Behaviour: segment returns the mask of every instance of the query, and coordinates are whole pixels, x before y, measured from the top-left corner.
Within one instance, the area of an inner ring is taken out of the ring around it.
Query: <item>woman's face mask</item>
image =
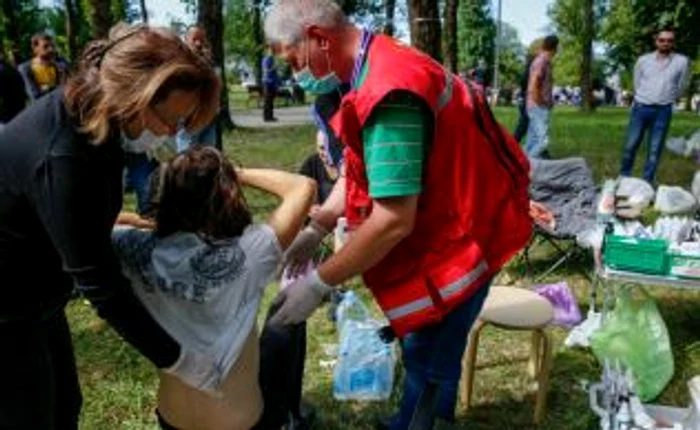
[[[167,135],[157,136],[148,128],[144,128],[140,136],[134,139],[129,138],[123,131],[122,134],[122,147],[126,152],[139,153],[143,153],[152,152],[164,143],[168,137]]]
[[[295,79],[300,87],[305,91],[315,95],[321,95],[330,93],[338,89],[342,82],[331,68],[330,58],[327,52],[325,53],[328,64],[329,73],[320,78],[316,78],[311,71],[309,66],[310,62],[310,45],[307,38],[306,45],[306,66],[300,71],[294,74]]]

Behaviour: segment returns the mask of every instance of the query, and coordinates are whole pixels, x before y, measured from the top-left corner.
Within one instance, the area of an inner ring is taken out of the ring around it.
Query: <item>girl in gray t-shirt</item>
[[[300,229],[315,198],[315,187],[312,181],[301,176],[272,170],[252,169],[236,170],[222,154],[210,147],[196,147],[179,155],[164,167],[161,174],[157,209],[152,229],[116,227],[113,236],[114,248],[122,263],[122,271],[131,282],[136,294],[157,322],[183,347],[201,354],[200,360],[194,363],[179,363],[161,374],[158,409],[159,420],[164,428],[190,429],[248,429],[261,422],[279,428],[286,418],[282,406],[285,390],[285,369],[295,364],[283,358],[295,356],[295,327],[266,327],[260,347],[256,327],[256,319],[264,289],[273,279],[281,262],[283,252]],[[240,184],[253,186],[278,196],[283,200],[265,224],[253,224]],[[271,355],[277,356],[267,364],[259,359]],[[264,404],[276,406],[264,408]]]

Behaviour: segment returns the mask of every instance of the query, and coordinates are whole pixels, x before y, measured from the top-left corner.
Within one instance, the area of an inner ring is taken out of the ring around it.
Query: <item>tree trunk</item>
[[[411,36],[411,42],[413,46],[429,55],[437,61],[441,63],[442,59],[441,27],[438,2],[435,0],[408,0],[408,5]]]
[[[206,29],[208,37],[212,47],[212,60],[219,71],[219,75],[222,82],[222,87],[220,99],[220,106],[219,115],[217,123],[217,139],[216,144],[217,148],[222,149],[222,128],[231,129],[236,127],[231,118],[229,105],[228,90],[225,67],[225,58],[223,40],[223,7],[222,0],[199,0],[198,5],[198,16],[197,21],[199,26]]]
[[[384,34],[390,36],[394,36],[395,27],[394,22],[395,12],[396,0],[385,0],[385,16],[386,22],[384,28]]]
[[[592,71],[593,53],[593,42],[595,29],[594,5],[594,0],[584,0],[584,31],[581,56],[581,85],[583,100],[582,109],[586,112],[592,112],[595,108],[595,101],[593,93]]]
[[[113,22],[112,9],[110,0],[90,0],[91,10],[90,10],[92,30],[92,35],[94,39],[102,39],[108,37],[110,28]]]
[[[458,55],[457,32],[457,12],[459,4],[459,0],[446,0],[444,13],[445,37],[445,64],[446,68],[456,74],[458,70]]]
[[[66,25],[66,33],[68,48],[68,56],[71,62],[75,63],[78,56],[77,47],[77,32],[78,30],[76,24],[76,11],[73,4],[73,0],[64,0]]]
[[[16,0],[2,0],[1,5],[3,14],[5,17],[5,30],[9,43],[10,62],[16,64],[22,61],[20,57],[20,30],[18,26],[17,12],[18,5]]]
[[[262,85],[262,63],[265,47],[265,39],[263,33],[261,11],[262,7],[261,0],[254,0],[253,5],[253,26],[252,30],[254,33],[255,48],[253,62],[253,68],[256,85]]]
[[[140,0],[140,6],[142,18],[142,20],[144,24],[148,24],[148,11],[147,9],[145,0]]]

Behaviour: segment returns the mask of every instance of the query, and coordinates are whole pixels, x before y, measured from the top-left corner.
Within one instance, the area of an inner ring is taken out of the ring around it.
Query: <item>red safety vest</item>
[[[409,91],[424,100],[434,115],[435,136],[425,162],[423,190],[419,198],[414,231],[390,251],[384,259],[364,274],[364,279],[398,336],[438,322],[454,308],[468,299],[528,242],[531,234],[531,222],[528,212],[529,163],[516,141],[497,124],[486,104],[469,86],[426,55],[385,36],[375,36],[368,53],[369,72],[362,86],[346,95],[330,124],[346,146],[345,153],[347,187],[346,215],[350,228],[356,227],[371,214],[372,207],[364,161],[361,131],[376,105],[392,91]]]

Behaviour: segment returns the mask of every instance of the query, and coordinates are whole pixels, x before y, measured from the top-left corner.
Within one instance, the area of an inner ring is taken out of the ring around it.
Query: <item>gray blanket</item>
[[[569,237],[574,236],[594,228],[596,219],[597,188],[594,182],[591,171],[584,158],[569,158],[558,160],[551,160],[531,159],[531,176],[530,195],[531,199],[546,206],[555,214],[556,226],[552,233],[561,237]]]

